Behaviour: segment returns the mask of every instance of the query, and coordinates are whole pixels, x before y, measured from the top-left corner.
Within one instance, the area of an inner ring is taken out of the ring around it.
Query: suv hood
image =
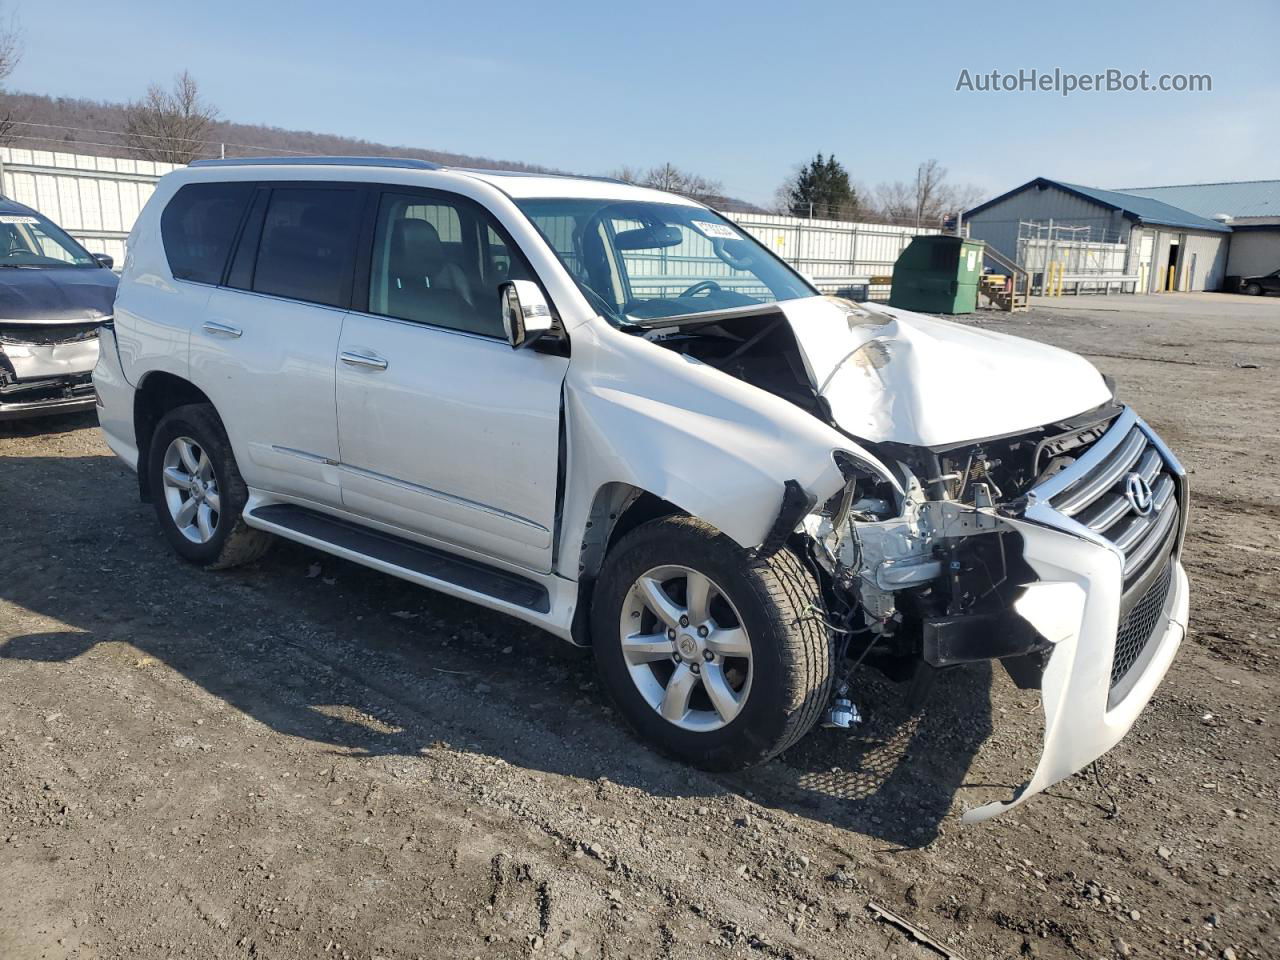
[[[940,447],[1027,431],[1101,405],[1111,399],[1111,391],[1093,365],[1078,355],[1044,344],[881,305],[854,303],[833,298],[815,297],[778,303],[793,331],[814,389],[827,401],[837,426],[856,438],[875,443],[892,442],[925,447]]]
[[[110,269],[89,267],[0,267],[0,322],[37,323],[55,323],[101,319],[111,315],[118,279]]]

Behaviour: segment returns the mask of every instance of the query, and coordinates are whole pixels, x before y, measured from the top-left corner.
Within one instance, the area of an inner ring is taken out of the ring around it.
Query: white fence
[[[842,221],[816,220],[781,215],[744,213],[729,215],[731,219],[794,267],[809,276],[825,292],[833,292],[847,286],[867,283],[872,278],[892,276],[895,260],[914,236],[939,233],[937,229]],[[878,285],[872,288],[872,296],[887,295],[888,287]]]
[[[90,251],[108,253],[116,259],[117,267],[123,264],[125,240],[140,210],[152,192],[157,179],[177,166],[148,161],[0,147],[0,191],[7,197],[39,210],[82,242]],[[824,292],[835,292],[891,275],[897,257],[915,235],[938,233],[936,229],[799,218],[779,214],[733,214],[730,218],[797,269],[810,276]],[[872,287],[872,296],[887,295],[888,286]]]
[[[0,147],[3,195],[40,211],[83,243],[90,251],[111,254],[119,265],[123,263],[125,239],[142,207],[150,196],[158,177],[177,168],[173,165],[147,161]]]

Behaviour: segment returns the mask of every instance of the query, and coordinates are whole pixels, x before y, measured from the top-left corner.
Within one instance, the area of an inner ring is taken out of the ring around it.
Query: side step
[[[305,542],[319,541],[392,567],[478,593],[539,613],[550,612],[550,597],[546,588],[532,580],[402,538],[293,504],[269,504],[249,510],[248,517],[280,535]]]

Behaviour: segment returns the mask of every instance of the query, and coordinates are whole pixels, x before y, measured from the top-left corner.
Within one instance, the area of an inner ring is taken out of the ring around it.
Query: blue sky
[[[1102,187],[1280,177],[1280,3],[1267,2],[1138,4],[1075,2],[1059,5],[946,2],[733,2],[431,2],[427,0],[224,0],[202,4],[146,0],[6,0],[24,35],[24,58],[8,83],[12,90],[123,101],[187,68],[227,119],[359,136],[372,140],[528,161],[590,174],[669,161],[723,182],[728,193],[764,203],[794,166],[817,151],[837,154],[857,181],[911,180],[918,161],[934,156],[958,179],[997,193],[1040,174]],[[1081,73],[1106,70],[1212,74],[1211,93],[966,93],[955,91],[960,72],[1056,68]]]

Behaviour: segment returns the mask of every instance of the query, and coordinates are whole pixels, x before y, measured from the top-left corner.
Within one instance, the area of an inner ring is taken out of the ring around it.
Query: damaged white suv
[[[794,744],[828,709],[850,656],[902,674],[999,657],[1020,685],[1041,689],[1046,715],[1043,759],[1013,804],[1086,765],[1122,738],[1166,671],[1186,630],[1188,585],[1179,559],[1187,511],[1187,480],[1174,456],[1085,360],[1053,348],[896,310],[828,299],[739,228],[699,203],[617,182],[446,169],[422,162],[337,158],[202,162],[162,179],[132,233],[114,316],[94,377],[106,441],[132,467],[177,553],[212,568],[246,562],[278,535],[512,615],[595,651],[601,678],[621,713],[647,739],[689,763],[721,770],[761,762]],[[1010,805],[997,802],[969,813],[979,819]]]

